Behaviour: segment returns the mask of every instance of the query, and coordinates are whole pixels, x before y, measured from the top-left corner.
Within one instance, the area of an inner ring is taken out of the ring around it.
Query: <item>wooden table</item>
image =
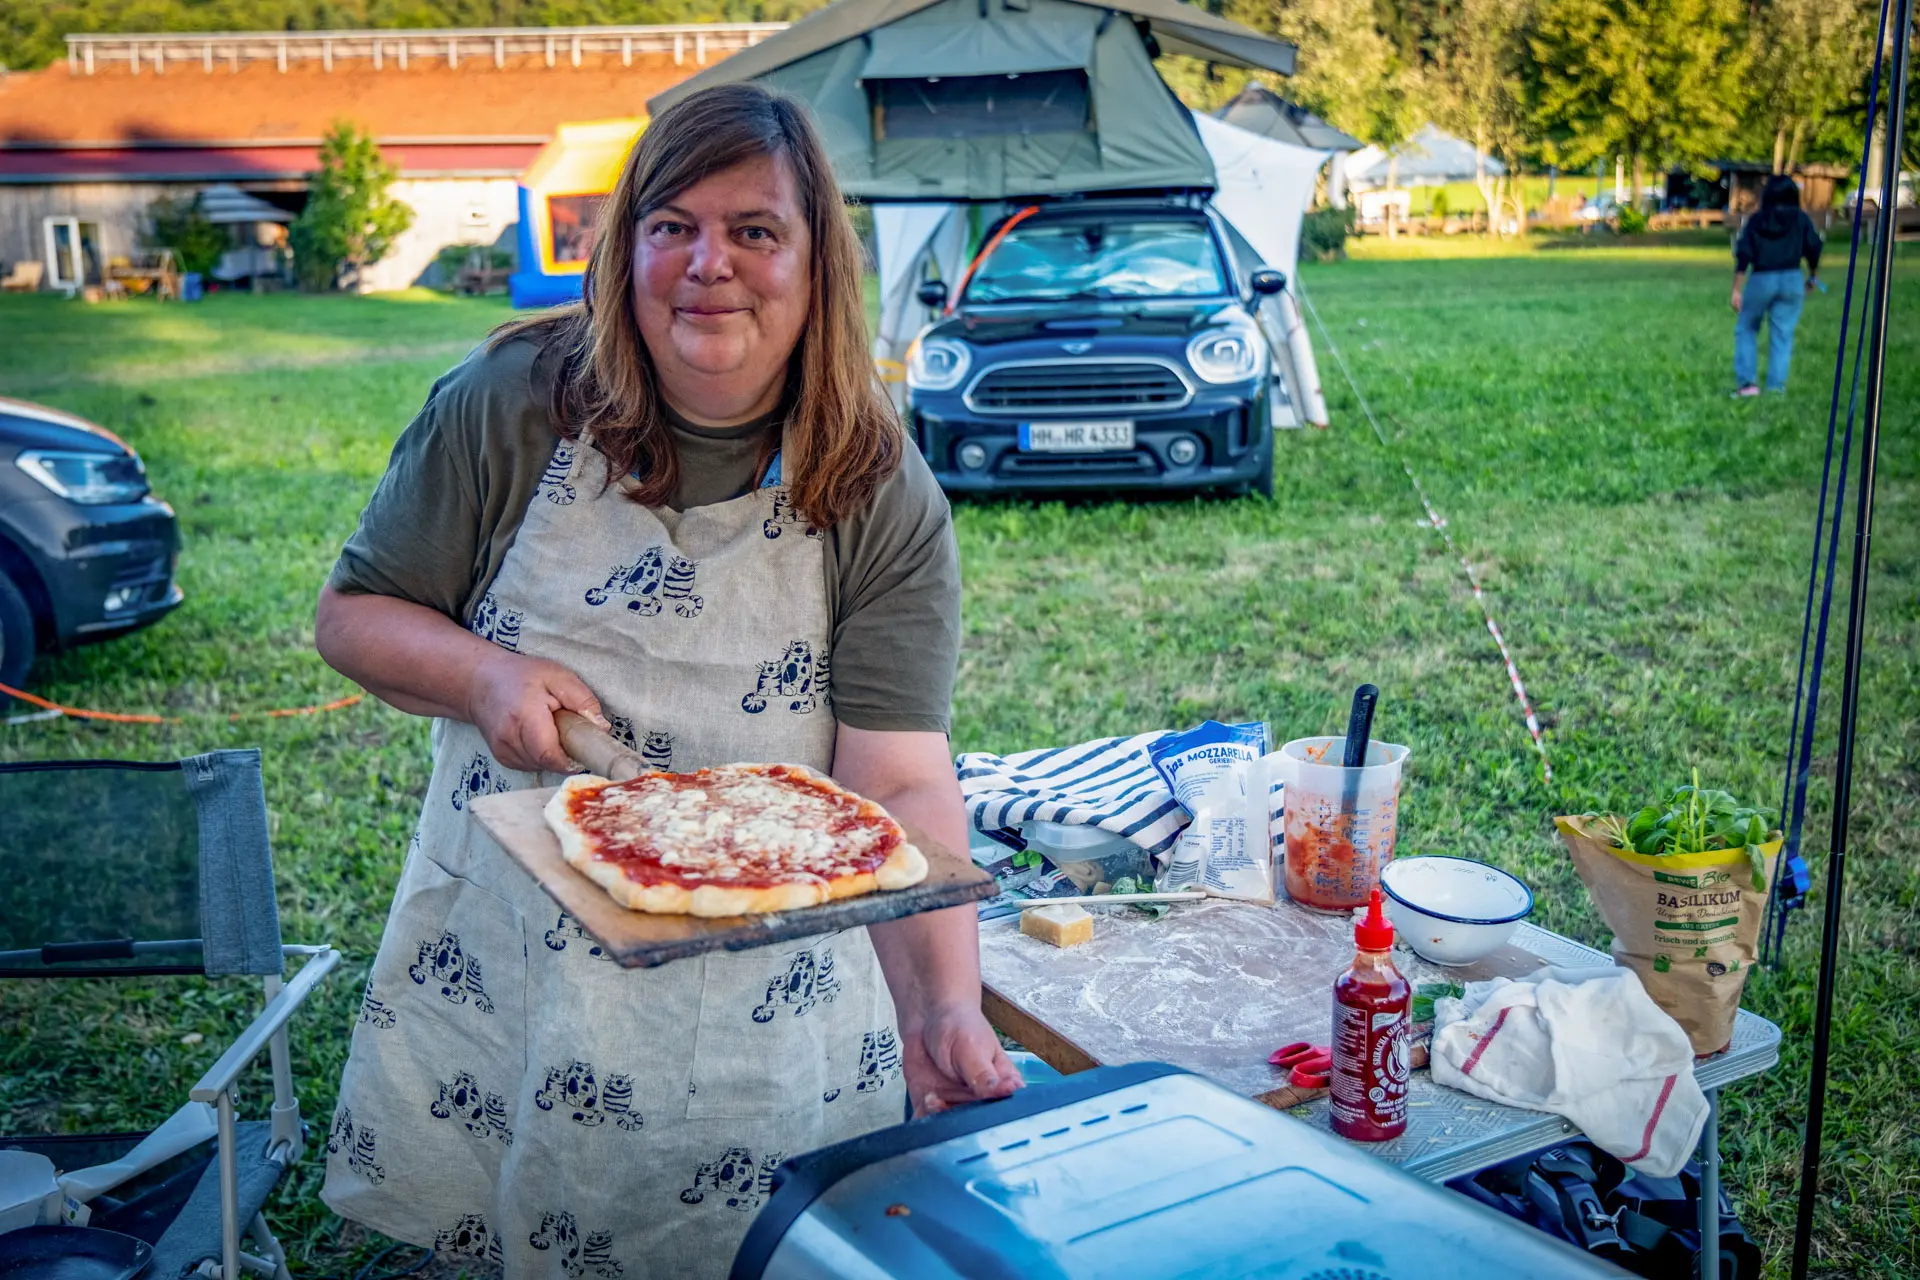
[[[1282,1072],[1265,1061],[1272,1050],[1292,1040],[1326,1044],[1330,1033],[1332,984],[1352,959],[1351,921],[1283,903],[1272,908],[1215,900],[1177,907],[1161,921],[1121,908],[1098,908],[1093,942],[1063,951],[1018,933],[1017,915],[988,920],[980,928],[985,1012],[995,1026],[1055,1068],[1068,1073],[1106,1064],[1156,1059],[1192,1070],[1257,1099],[1287,1106],[1293,1101]],[[1557,1115],[1502,1106],[1435,1084],[1426,1071],[1415,1071],[1410,1090],[1408,1131],[1368,1150],[1432,1181],[1446,1181],[1550,1145],[1579,1131]],[[1524,923],[1507,946],[1473,966],[1443,969],[1397,949],[1395,963],[1412,983],[1524,976],[1544,964],[1584,967],[1611,963],[1604,954]],[[1730,1049],[1696,1066],[1696,1079],[1708,1091],[1777,1063],[1780,1030],[1742,1010]],[[1329,1128],[1327,1104],[1321,1099],[1294,1109],[1297,1119]],[[1709,1160],[1717,1166],[1717,1148],[1708,1144]]]

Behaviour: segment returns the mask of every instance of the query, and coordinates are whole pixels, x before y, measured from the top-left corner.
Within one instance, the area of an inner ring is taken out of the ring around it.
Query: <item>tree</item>
[[[1748,42],[1754,98],[1753,123],[1771,132],[1773,172],[1785,172],[1800,160],[1803,148],[1850,99],[1858,78],[1871,53],[1873,15],[1857,0],[1769,0],[1758,9],[1750,26]]]
[[[211,222],[203,210],[201,196],[197,193],[189,199],[162,197],[149,204],[149,216],[152,226],[148,239],[149,245],[171,249],[180,271],[204,275],[212,271],[230,244],[226,229]]]
[[[1296,75],[1272,86],[1282,96],[1308,108],[1340,128],[1368,142],[1390,148],[1402,142],[1418,127],[1414,74],[1394,46],[1378,29],[1371,0],[1234,0],[1225,8],[1225,16],[1292,42],[1301,50]]]
[[[1532,123],[1543,132],[1545,159],[1566,168],[1580,168],[1606,155],[1623,155],[1631,161],[1636,204],[1645,188],[1645,162],[1697,162],[1712,158],[1738,120],[1747,56],[1736,34],[1740,0],[1542,0],[1529,37],[1528,98]]]
[[[1472,141],[1476,163],[1475,184],[1487,209],[1489,235],[1498,235],[1503,209],[1511,208],[1515,225],[1525,226],[1525,211],[1519,174],[1530,140],[1523,71],[1526,51],[1523,43],[1529,0],[1460,0],[1445,24],[1427,28],[1433,35],[1424,44],[1432,63],[1426,77],[1429,105],[1438,124]],[[1492,174],[1484,161],[1490,153],[1505,166],[1505,177]]]
[[[297,276],[303,288],[318,291],[337,287],[386,255],[395,239],[413,223],[413,209],[387,193],[399,170],[383,159],[372,138],[358,132],[349,122],[336,122],[322,141],[319,154],[320,168],[311,175],[308,203],[288,231]]]

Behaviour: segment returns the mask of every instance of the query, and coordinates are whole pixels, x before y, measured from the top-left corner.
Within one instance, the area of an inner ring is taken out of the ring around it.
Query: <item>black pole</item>
[[[1797,1280],[1807,1277],[1819,1180],[1819,1167],[1843,901],[1843,885],[1856,741],[1878,438],[1881,418],[1898,183],[1903,151],[1909,49],[1912,38],[1914,0],[1900,0],[1889,71],[1888,117],[1873,272],[1868,303],[1868,369],[1860,470],[1840,716],[1833,831],[1829,857],[1806,1124],[1791,1275]]]

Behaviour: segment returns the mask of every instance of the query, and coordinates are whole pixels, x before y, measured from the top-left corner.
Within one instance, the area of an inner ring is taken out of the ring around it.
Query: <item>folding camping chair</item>
[[[0,765],[0,978],[44,981],[77,976],[254,975],[264,982],[265,1006],[190,1091],[188,1101],[151,1134],[33,1135],[0,1139],[0,1147],[37,1152],[54,1161],[68,1223],[117,1231],[152,1245],[150,1280],[177,1280],[186,1273],[236,1280],[248,1272],[287,1280],[284,1254],[260,1211],[285,1171],[301,1158],[306,1138],[292,1082],[286,1026],[293,1013],[340,959],[330,947],[281,945],[258,750],[223,750],[174,762],[60,761]],[[235,1114],[235,1083],[264,1049],[272,1065],[273,1105],[268,1120],[238,1121]],[[284,958],[306,958],[290,981],[283,981]],[[241,1252],[241,1236],[250,1237],[255,1253]]]

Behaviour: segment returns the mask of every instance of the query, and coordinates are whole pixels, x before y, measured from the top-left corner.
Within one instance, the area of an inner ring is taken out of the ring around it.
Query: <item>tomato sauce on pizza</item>
[[[691,889],[709,885],[746,889],[831,880],[874,873],[905,840],[901,827],[875,805],[805,771],[778,766],[727,766],[690,773],[657,773],[571,792],[566,799],[567,818],[592,843],[594,860],[615,866],[625,878],[639,885],[671,884]]]

